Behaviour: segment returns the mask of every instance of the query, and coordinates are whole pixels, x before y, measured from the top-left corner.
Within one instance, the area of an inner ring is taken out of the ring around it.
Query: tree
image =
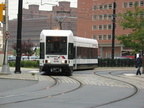
[[[134,10],[126,10],[126,13],[124,14],[120,14],[118,15],[122,18],[119,21],[121,27],[122,25],[123,29],[131,29],[131,31],[129,35],[121,34],[123,35],[117,36],[117,39],[126,47],[128,47],[134,49],[136,51],[143,50],[144,48],[144,9],[141,9],[135,4]]]
[[[21,48],[22,52],[21,50],[22,54],[24,54],[28,56],[32,55],[33,53],[34,55],[34,50],[32,48],[34,47],[34,43],[29,39],[28,40],[24,41],[26,40],[22,41],[21,45],[22,49]],[[15,42],[11,47],[15,50],[17,49],[16,44]]]

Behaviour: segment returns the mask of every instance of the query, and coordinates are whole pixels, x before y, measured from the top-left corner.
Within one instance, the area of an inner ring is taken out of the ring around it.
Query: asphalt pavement
[[[127,87],[127,85],[121,84],[115,81],[108,80],[104,79],[100,79],[99,77],[93,75],[93,74],[82,73],[77,72],[73,74],[73,77],[77,78],[86,85],[81,89],[77,90],[76,92],[72,92],[67,94],[54,97],[49,99],[45,98],[41,100],[35,100],[34,103],[28,102],[24,102],[15,104],[11,104],[3,105],[1,103],[5,102],[9,102],[13,101],[12,97],[16,100],[20,100],[24,98],[31,98],[31,91],[36,91],[46,87],[52,84],[52,80],[49,76],[45,76],[40,74],[38,69],[31,69],[23,68],[21,69],[22,73],[20,74],[15,74],[14,72],[14,68],[10,68],[10,72],[8,73],[0,73],[0,86],[1,84],[0,93],[0,98],[4,101],[0,102],[0,106],[2,108],[14,108],[18,107],[25,108],[38,108],[40,107],[47,108],[47,107],[52,108],[94,108],[98,107],[103,108],[143,108],[144,106],[143,100],[144,98],[142,94],[144,93],[144,74],[140,75],[139,76],[135,75],[136,71],[136,68],[132,67],[100,67],[93,70],[98,72],[115,71],[128,71],[128,73],[122,73],[122,74],[126,79],[129,78],[132,83],[135,83],[138,87],[141,90],[139,94],[138,94],[132,98],[125,100],[127,101],[114,102],[116,103],[100,106],[98,106],[104,103],[108,103],[112,101],[113,100],[121,98],[132,93],[133,91],[132,87]],[[47,91],[45,90],[46,93],[41,96],[51,94],[54,92],[63,91],[73,86],[78,85],[73,82],[66,77],[59,76],[58,79],[60,80],[62,84],[54,89],[51,89]],[[33,96],[35,96],[39,95],[39,93],[37,93]],[[22,93],[30,93],[28,94],[21,94]],[[15,96],[15,94],[20,94],[20,95]],[[2,96],[9,96],[9,98],[5,97]],[[12,95],[6,95],[8,94],[14,94]],[[22,98],[18,98],[18,97],[18,96]],[[136,81],[141,80],[138,82]],[[92,85],[97,85],[95,86]],[[89,106],[94,106],[92,107]]]

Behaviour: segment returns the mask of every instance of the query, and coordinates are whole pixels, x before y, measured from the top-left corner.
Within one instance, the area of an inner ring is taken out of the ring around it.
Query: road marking
[[[39,71],[33,70],[34,71],[29,71],[29,73],[39,73]]]
[[[136,74],[123,74],[126,76],[136,76]]]

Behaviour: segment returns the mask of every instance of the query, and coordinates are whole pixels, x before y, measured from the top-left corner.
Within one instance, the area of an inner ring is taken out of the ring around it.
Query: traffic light
[[[3,10],[5,10],[5,4],[0,4],[0,20],[1,22],[5,20],[4,19]]]

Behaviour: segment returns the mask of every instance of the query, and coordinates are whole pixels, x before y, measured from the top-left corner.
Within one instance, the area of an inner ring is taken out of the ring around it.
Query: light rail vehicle
[[[93,39],[86,38],[75,36],[73,34],[71,30],[42,30],[41,34],[40,35],[40,71],[42,71],[46,73],[46,74],[57,73],[68,76],[72,75],[73,70],[84,69],[93,69],[97,67],[98,65],[98,44],[97,40]]]

